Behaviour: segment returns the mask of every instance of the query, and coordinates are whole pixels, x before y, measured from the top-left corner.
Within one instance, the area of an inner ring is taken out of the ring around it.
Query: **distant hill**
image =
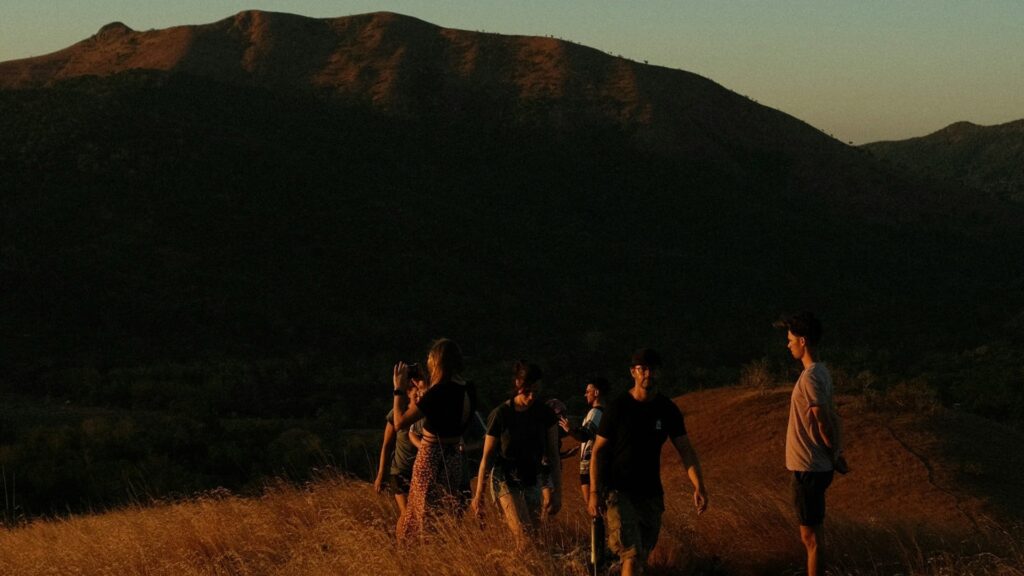
[[[325,20],[265,12],[245,12],[212,24],[139,32],[112,23],[87,40],[50,55],[0,64],[4,241],[2,260],[8,291],[4,350],[108,360],[213,350],[264,352],[356,341],[396,344],[396,321],[408,322],[418,347],[427,334],[449,333],[469,341],[549,347],[588,331],[623,341],[663,341],[717,362],[748,357],[763,345],[729,337],[731,353],[704,349],[707,329],[740,335],[767,323],[780,308],[817,307],[850,339],[877,338],[879,330],[860,321],[895,309],[908,318],[929,317],[937,304],[955,315],[952,294],[1005,282],[1006,265],[969,258],[992,243],[1017,247],[1018,216],[955,188],[925,187],[785,114],[762,106],[695,74],[632,62],[564,41],[450,30],[389,12]],[[415,290],[408,283],[419,274],[428,281]]]
[[[1024,119],[993,126],[981,126],[966,122],[958,122],[927,136],[905,140],[870,143],[861,147],[875,155],[930,179],[957,183],[1001,196],[1024,204]]]

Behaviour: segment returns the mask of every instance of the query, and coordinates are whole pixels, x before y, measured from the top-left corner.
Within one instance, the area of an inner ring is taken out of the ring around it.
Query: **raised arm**
[[[703,478],[701,466],[697,455],[686,435],[681,435],[671,439],[673,444],[680,456],[684,468],[694,488],[694,504],[698,514],[702,514],[706,509],[708,504],[708,500]]]
[[[405,397],[405,392],[410,384],[408,377],[408,366],[403,362],[399,362],[394,366],[393,373],[393,383],[395,393],[393,403],[393,422],[396,429],[404,429],[409,428],[412,424],[421,419],[423,415],[415,404],[411,404],[406,407],[402,406],[402,398]]]

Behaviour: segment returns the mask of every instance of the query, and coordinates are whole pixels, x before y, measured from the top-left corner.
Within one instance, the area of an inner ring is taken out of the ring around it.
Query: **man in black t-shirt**
[[[648,555],[656,544],[664,510],[663,491],[660,475],[661,449],[666,439],[670,439],[682,459],[684,468],[694,488],[694,504],[699,515],[707,509],[707,497],[699,460],[687,437],[683,415],[673,401],[655,390],[656,375],[661,363],[658,354],[653,350],[645,348],[637,351],[632,357],[631,370],[634,386],[609,405],[602,419],[593,449],[591,471],[591,491],[588,503],[590,514],[596,517],[604,510],[607,521],[609,547],[622,559],[622,576],[628,576],[640,573]]]

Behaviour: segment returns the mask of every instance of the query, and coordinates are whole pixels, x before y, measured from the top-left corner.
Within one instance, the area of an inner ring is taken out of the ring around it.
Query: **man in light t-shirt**
[[[610,390],[610,384],[607,379],[600,377],[594,377],[587,381],[584,397],[590,409],[579,427],[573,427],[567,418],[561,417],[559,423],[563,430],[580,442],[579,466],[581,487],[584,504],[588,502],[590,490],[590,465],[593,445],[600,425],[604,407],[604,399]]]
[[[839,421],[834,408],[831,376],[825,365],[817,360],[817,347],[823,332],[819,321],[811,312],[802,312],[783,319],[776,325],[787,330],[788,347],[793,357],[802,363],[803,369],[792,391],[786,442],[786,468],[793,472],[793,499],[800,525],[801,539],[807,551],[807,576],[816,576],[822,573],[824,540],[823,525],[825,514],[825,493],[832,481],[835,470],[845,471],[845,462],[842,457]]]

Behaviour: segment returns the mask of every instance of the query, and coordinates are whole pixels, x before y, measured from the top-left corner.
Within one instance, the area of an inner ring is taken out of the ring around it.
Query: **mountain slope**
[[[875,142],[861,147],[877,156],[931,179],[958,183],[1007,198],[1019,203],[1024,201],[1024,119],[993,126],[980,126],[966,122],[958,122],[927,136],[900,141]]]
[[[320,20],[275,13],[246,12],[212,24],[139,32],[114,24],[63,52],[0,65],[0,333],[0,359],[5,389],[113,404],[152,382],[120,382],[115,368],[129,366],[174,374],[176,365],[287,358],[293,367],[285,376],[231,380],[211,368],[209,410],[213,413],[252,412],[231,390],[259,387],[263,399],[328,398],[365,405],[394,358],[417,358],[429,338],[448,334],[463,343],[479,373],[491,378],[510,356],[542,359],[558,393],[573,393],[582,373],[617,371],[630,348],[656,344],[670,359],[667,384],[730,382],[738,366],[779,348],[769,325],[781,309],[814,308],[827,320],[830,343],[862,362],[899,371],[926,357],[1012,336],[1023,310],[1021,209],[958,187],[926,184],[777,110],[768,109],[694,74],[636,63],[563,41],[456,31],[388,13]],[[342,388],[339,374],[361,383]]]

